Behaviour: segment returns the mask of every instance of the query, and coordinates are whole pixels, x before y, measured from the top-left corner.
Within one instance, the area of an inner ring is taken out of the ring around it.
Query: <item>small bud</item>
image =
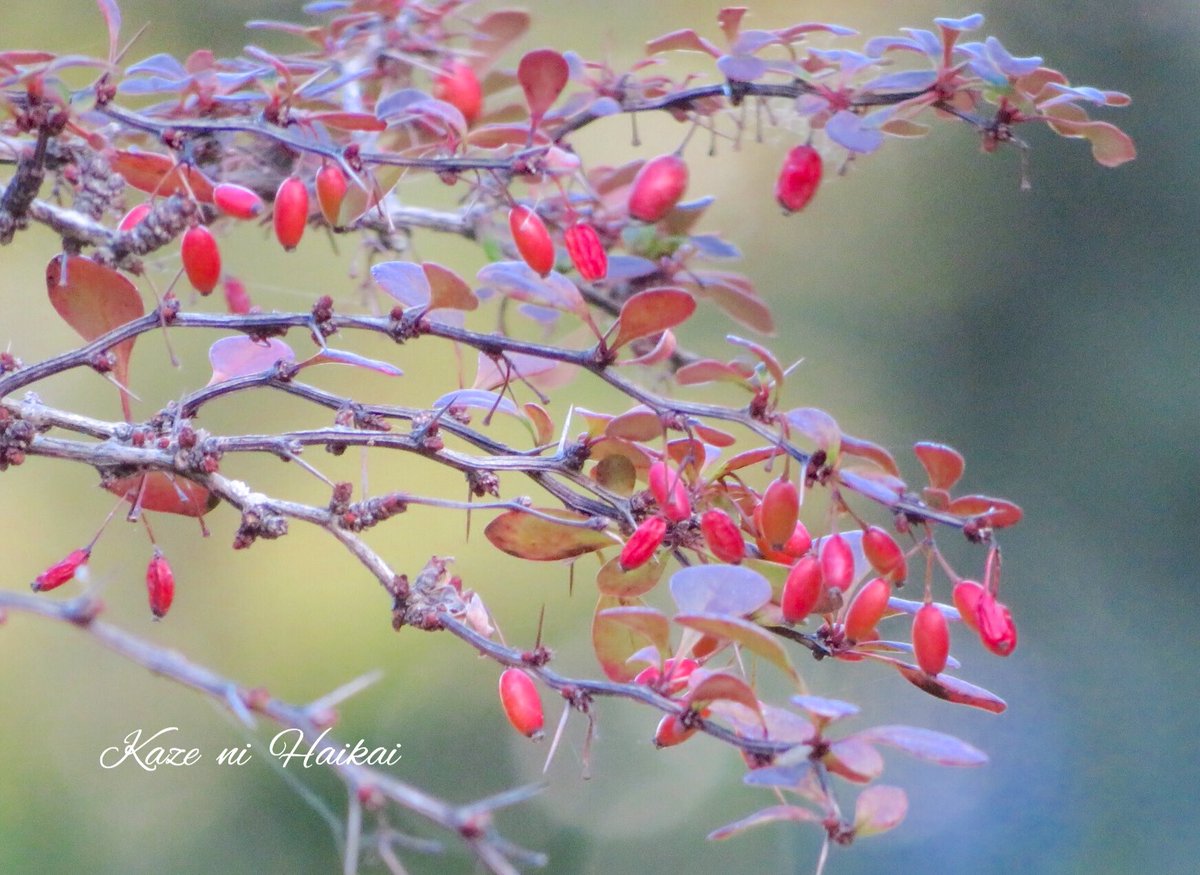
[[[921,669],[931,675],[937,675],[946,667],[950,644],[948,624],[944,615],[936,605],[927,602],[917,612],[913,620],[912,641],[917,662]]]
[[[813,556],[804,556],[793,565],[788,574],[781,594],[780,605],[784,620],[789,623],[798,623],[808,616],[820,601],[823,589],[822,571],[820,562]]]
[[[296,176],[286,178],[280,185],[275,196],[273,224],[277,239],[286,251],[294,251],[302,237],[307,223],[309,208],[309,198],[306,185]]]
[[[883,577],[875,577],[858,590],[846,611],[844,625],[845,637],[852,642],[868,640],[886,611],[891,593],[891,584]]]
[[[534,681],[525,671],[515,668],[508,668],[502,673],[499,683],[499,693],[502,706],[509,721],[518,732],[534,740],[540,740],[543,736],[544,715],[540,698]]]
[[[150,609],[157,620],[166,615],[172,604],[175,586],[173,572],[166,558],[157,548],[147,568],[146,577],[147,590]]]
[[[734,521],[722,509],[712,508],[704,513],[700,520],[701,530],[709,549],[717,559],[724,563],[735,564],[740,563],[745,555],[745,545],[742,535]]]
[[[63,559],[51,566],[39,575],[31,586],[34,592],[46,592],[54,589],[73,579],[79,567],[86,563],[90,556],[90,548],[80,548],[71,552]]]
[[[626,571],[639,567],[649,561],[664,540],[667,524],[662,517],[655,516],[644,519],[623,547],[619,559],[619,563],[622,569]]]

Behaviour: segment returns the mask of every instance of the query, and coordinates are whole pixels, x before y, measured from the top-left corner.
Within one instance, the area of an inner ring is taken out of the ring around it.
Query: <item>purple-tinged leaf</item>
[[[913,70],[884,75],[865,83],[863,87],[864,91],[886,91],[890,90],[909,91],[918,91],[926,89],[936,82],[937,75],[935,71],[929,70]]]
[[[902,32],[906,33],[921,47],[921,51],[932,58],[937,59],[941,57],[943,47],[941,39],[931,31],[917,28],[901,28]]]
[[[520,417],[520,413],[514,402],[506,396],[502,396],[492,392],[473,389],[458,389],[445,394],[438,398],[430,407],[434,410],[441,410],[449,407],[472,408],[487,411],[496,411]]]
[[[821,823],[821,816],[812,810],[793,805],[778,805],[763,809],[739,820],[726,825],[710,833],[707,838],[714,841],[732,838],[751,828],[766,824],[779,822],[800,823]],[[749,781],[750,776],[759,774],[765,770],[755,770],[746,776],[746,783],[758,783]]]
[[[988,755],[973,746],[951,735],[931,730],[905,725],[885,725],[873,727],[859,732],[854,735],[866,741],[895,748],[922,760],[945,766],[959,767],[978,766],[988,762]]]
[[[843,719],[857,715],[861,710],[857,705],[839,700],[810,695],[796,695],[791,697],[791,702],[815,718],[815,722],[825,725]]]
[[[477,370],[473,388],[492,391],[510,382],[518,382],[523,379],[527,380],[550,371],[564,364],[557,361],[523,353],[506,353],[498,360],[480,351],[477,356]]]
[[[770,583],[761,574],[743,566],[710,564],[690,566],[677,572],[670,578],[670,592],[681,614],[713,614],[736,617],[748,615],[769,601],[772,593]]]
[[[752,55],[744,54],[724,55],[717,60],[717,67],[727,79],[734,81],[753,82],[765,75],[768,71],[768,64],[763,60]]]
[[[390,363],[365,357],[353,352],[326,347],[310,358],[299,364],[300,368],[327,363],[349,365],[375,371],[388,376],[403,376],[403,371]]]
[[[780,41],[777,32],[757,29],[741,31],[731,43],[730,53],[735,55],[748,54],[753,54],[768,46],[778,44]]]
[[[815,32],[823,32],[838,36],[852,36],[858,32],[851,28],[839,25],[819,22],[807,22],[780,29],[776,31],[780,41],[786,43],[794,42],[805,34]]]
[[[885,832],[899,825],[906,816],[908,804],[905,792],[901,788],[885,785],[877,785],[866,789],[859,795],[856,801],[854,828],[856,837],[867,837]]]
[[[1049,90],[1060,92],[1061,98],[1052,98],[1039,104],[1039,108],[1043,110],[1047,107],[1063,101],[1069,101],[1073,98],[1080,98],[1098,105],[1119,106],[1128,105],[1131,101],[1130,95],[1121,92],[1097,89],[1089,86],[1077,86],[1073,87],[1057,82],[1048,82],[1046,86]]]
[[[108,63],[112,63],[116,60],[119,50],[120,29],[122,21],[119,7],[116,0],[97,0],[97,4],[104,18],[108,36]]]
[[[714,234],[703,234],[701,235],[693,235],[688,239],[696,248],[698,254],[708,258],[723,260],[729,260],[740,259],[742,255],[741,250],[733,244]]]
[[[877,150],[883,143],[884,137],[877,125],[872,125],[869,119],[847,110],[839,110],[826,122],[825,131],[829,138],[849,151],[861,154],[869,154]]]
[[[479,281],[488,285],[499,293],[515,300],[539,306],[572,313],[583,319],[589,315],[588,309],[577,287],[567,278],[555,271],[543,278],[522,261],[501,261],[486,265],[476,274]]]
[[[756,624],[727,614],[702,613],[698,614],[678,614],[673,619],[678,624],[721,640],[732,642],[776,665],[794,680],[798,681],[798,676],[790,660],[787,650],[777,637]],[[743,566],[721,566],[739,569]]]
[[[609,256],[607,278],[611,282],[621,282],[648,276],[658,271],[659,267],[654,261],[638,256],[614,254]]]
[[[927,55],[927,45],[914,38],[895,36],[881,36],[870,39],[864,46],[864,52],[873,57],[881,57],[888,52],[893,50],[912,51],[923,55]]]
[[[817,448],[826,452],[831,462],[836,461],[840,449],[841,431],[836,421],[826,411],[809,407],[790,410],[783,414],[791,430],[802,436]]]
[[[429,94],[415,88],[404,88],[387,94],[377,101],[375,108],[375,115],[381,119],[390,120],[407,112],[411,106],[429,99]]]
[[[647,42],[646,47],[647,54],[655,54],[670,51],[691,51],[705,53],[715,58],[720,57],[722,53],[713,43],[698,34],[692,28],[686,28],[669,33]]]
[[[1011,77],[1017,77],[1031,73],[1042,66],[1043,58],[1036,56],[1017,58],[1010,54],[996,37],[988,36],[985,41],[985,47],[988,57],[997,69]]]
[[[953,703],[966,705],[999,714],[1006,710],[1007,706],[1004,700],[987,690],[946,674],[929,675],[916,666],[900,662],[894,662],[895,667],[911,683],[933,696]]]
[[[945,30],[952,30],[961,32],[975,30],[982,26],[985,20],[984,15],[979,13],[975,13],[962,18],[956,19],[945,17],[939,17],[934,19],[934,23]]]
[[[448,309],[462,311],[472,311],[478,308],[478,299],[463,278],[454,271],[435,262],[422,262],[421,267],[425,274],[430,291],[429,305],[431,309]]]
[[[282,339],[274,338],[264,341],[255,340],[243,335],[219,338],[211,345],[208,356],[213,373],[208,385],[234,378],[256,374],[273,369],[279,361],[290,363],[295,361],[295,353]]]
[[[383,291],[407,307],[419,307],[429,305],[431,298],[431,287],[425,272],[419,264],[406,261],[393,261],[374,264],[371,268],[372,279]]]
[[[743,783],[752,786],[777,787],[791,789],[797,789],[812,777],[814,765],[807,759],[802,759],[797,762],[779,765],[775,765],[750,771],[743,776]]]
[[[873,746],[856,735],[852,735],[832,743],[823,761],[829,770],[847,780],[857,783],[868,783],[882,774],[884,763],[883,758]]]
[[[189,79],[190,75],[180,62],[172,55],[165,53],[160,53],[149,57],[133,65],[126,70],[126,76],[138,76],[144,74],[153,74],[180,82]]]

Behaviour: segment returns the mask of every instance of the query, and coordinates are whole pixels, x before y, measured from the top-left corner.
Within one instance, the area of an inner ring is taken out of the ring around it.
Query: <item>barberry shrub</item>
[[[1014,57],[976,15],[864,39],[842,25],[812,22],[752,30],[742,7],[722,10],[714,27],[683,28],[645,42],[645,58],[625,66],[578,56],[569,45],[521,50],[529,13],[479,10],[457,0],[422,5],[364,0],[308,4],[306,24],[255,23],[297,41],[292,53],[248,47],[240,57],[136,55],[115,0],[97,0],[110,45],[105,58],[0,48],[1,244],[46,245],[25,230],[43,225],[59,240],[45,255],[48,305],[84,342],[42,361],[23,361],[17,325],[0,360],[0,473],[19,478],[31,456],[91,467],[126,518],[144,524],[152,545],[144,576],[150,617],[177,624],[200,571],[169,562],[148,520],[189,516],[242,549],[309,530],[331,536],[381,589],[380,618],[404,635],[447,634],[501,666],[498,712],[523,736],[549,735],[548,758],[572,721],[585,726],[584,771],[608,698],[626,698],[644,710],[644,738],[665,749],[706,739],[742,755],[745,784],[773,791],[768,804],[708,834],[729,840],[769,822],[816,830],[827,850],[898,827],[908,807],[903,789],[880,783],[883,747],[941,765],[980,766],[985,753],[937,730],[892,724],[847,729],[859,706],[818,694],[830,670],[895,675],[945,703],[1003,713],[1004,699],[961,678],[950,643],[1007,657],[1017,646],[1016,618],[1001,596],[1000,535],[1023,516],[1013,501],[957,489],[966,463],[953,447],[919,440],[912,462],[842,428],[833,413],[809,406],[768,343],[776,323],[752,276],[713,266],[738,257],[737,241],[705,227],[705,150],[695,140],[762,136],[783,143],[774,190],[745,193],[744,210],[761,210],[802,227],[814,198],[836,198],[835,178],[896,141],[954,123],[973,130],[983,151],[1018,155],[1024,185],[1027,125],[1087,140],[1098,163],[1111,168],[1135,157],[1130,138],[1086,109],[1128,103],[1123,93],[1075,85],[1039,57]],[[86,548],[48,541],[33,595],[0,590],[0,609],[68,621],[137,663],[207,694],[241,718],[265,717],[336,757],[337,705],[358,683],[299,707],[170,655],[140,629],[109,626],[95,588],[74,581],[105,566],[105,519]],[[439,547],[420,569],[396,569],[374,527],[414,540],[423,534],[404,514],[418,504],[486,519],[469,548],[563,567],[575,597],[596,605],[585,629],[547,621],[527,648],[499,629],[516,621],[488,608],[502,580],[461,580]],[[385,861],[442,847],[408,840],[392,824],[412,815],[456,835],[485,871],[510,872],[542,859],[509,843],[491,815],[535,792],[522,790],[457,805],[417,792],[384,767],[331,763],[349,790],[344,868],[353,871],[368,846]],[[355,275],[294,311],[261,309],[233,269],[265,285],[281,283],[221,257],[220,245],[246,235],[282,251],[320,247],[357,250]],[[586,139],[650,112],[679,122],[678,147],[617,165],[582,159]],[[208,362],[178,361],[188,389],[170,400],[145,397],[131,381],[132,358],[175,362],[140,336],[203,333]],[[258,398],[272,389],[309,408],[315,424],[258,434],[206,426],[206,413],[218,402],[253,422]],[[401,384],[404,362],[431,344],[452,346],[461,366],[431,391],[375,394],[367,376]],[[320,485],[322,500],[290,498],[267,478],[244,483],[231,463],[250,454],[294,461]],[[114,385],[107,419],[53,406],[50,378],[78,369]],[[465,481],[453,495],[425,494],[370,475],[375,458],[400,454],[406,466],[440,467]],[[418,258],[416,243],[441,233],[477,244],[487,263],[478,271]],[[451,190],[452,209],[409,203],[401,179],[433,175]],[[362,453],[361,483],[330,478],[313,450]],[[593,670],[567,673],[554,664],[554,643],[590,639]],[[728,322],[727,353],[688,324],[699,309]],[[611,406],[593,411],[573,403],[573,385],[603,385]],[[328,363],[360,369],[361,388],[336,390]],[[940,545],[961,537],[974,547],[961,571]],[[559,723],[544,724],[543,702],[555,691],[566,703]],[[449,678],[445,708],[458,704]]]

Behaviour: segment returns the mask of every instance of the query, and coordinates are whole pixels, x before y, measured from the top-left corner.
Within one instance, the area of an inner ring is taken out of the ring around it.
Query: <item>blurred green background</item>
[[[1020,649],[999,661],[962,638],[963,675],[1008,698],[1004,717],[954,708],[921,695],[880,667],[824,664],[807,669],[816,689],[863,704],[860,723],[907,722],[953,732],[990,752],[983,770],[949,771],[889,756],[885,779],[909,791],[911,814],[899,831],[834,853],[829,872],[1193,872],[1200,850],[1195,811],[1197,699],[1195,561],[1200,327],[1195,99],[1200,14],[1185,0],[1118,4],[877,0],[873,2],[755,3],[750,27],[832,19],[873,35],[979,10],[1014,54],[1041,54],[1079,83],[1131,92],[1133,107],[1101,114],[1137,139],[1140,160],[1114,171],[1093,164],[1086,145],[1032,132],[1031,192],[1019,191],[1016,154],[981,155],[968,129],[945,125],[924,141],[896,142],[826,186],[805,213],[782,221],[769,192],[788,138],[779,131],[710,160],[699,137],[689,148],[694,193],[718,196],[705,227],[728,231],[781,324],[772,346],[783,360],[805,359],[789,386],[790,403],[828,408],[847,430],[890,445],[915,479],[916,467],[901,450],[919,438],[950,442],[968,456],[966,487],[1012,497],[1026,508],[1026,523],[1005,536],[1005,596],[1020,623]],[[327,823],[261,756],[272,727],[251,737],[201,698],[102,650],[72,629],[16,614],[0,630],[0,866],[2,872],[332,872],[340,865]],[[397,776],[458,801],[538,780],[544,750],[514,738],[495,703],[496,670],[446,636],[391,632],[386,600],[338,547],[296,524],[289,538],[234,554],[228,547],[237,518],[224,507],[207,517],[214,536],[201,540],[193,522],[158,517],[155,532],[178,572],[178,601],[166,623],[150,623],[142,581],[149,548],[140,528],[118,525],[102,541],[91,567],[114,621],[243,683],[301,702],[378,667],[384,680],[344,707],[341,740],[404,746]],[[574,723],[540,799],[500,818],[512,837],[552,855],[548,872],[810,872],[818,845],[815,830],[769,827],[716,846],[702,840],[707,831],[772,801],[768,793],[741,785],[738,757],[707,739],[656,753],[650,713],[603,702],[591,782],[578,780],[582,730]],[[594,673],[585,630],[592,603],[584,573],[572,599],[562,567],[534,568],[491,550],[481,538],[482,514],[467,545],[460,513],[419,509],[372,534],[395,567],[415,572],[430,552],[456,555],[463,580],[482,592],[512,642],[531,643],[540,605],[563,672]],[[0,477],[2,586],[20,591],[48,563],[89,539],[112,501],[86,469],[35,460]],[[524,47],[548,44],[627,64],[645,39],[688,24],[712,33],[717,3],[613,1],[607,4],[530,3],[537,22]],[[323,292],[350,299],[349,246],[335,259],[318,233],[287,257],[256,230],[226,237],[226,263],[265,308],[299,309]],[[240,26],[246,18],[298,18],[298,3],[196,3],[132,0],[123,4],[127,34],[150,22],[132,57],[205,46],[227,55],[247,43],[288,44]],[[42,273],[55,241],[31,233],[0,253],[0,341],[32,363],[75,343],[45,302]],[[0,12],[0,45],[101,53],[104,39],[96,8],[83,0],[17,0]],[[409,375],[398,380],[329,371],[321,383],[360,398],[427,404],[453,382],[454,359],[421,345],[394,353]],[[159,336],[142,337],[132,376],[143,415],[197,383],[210,337],[175,331],[171,340],[190,367],[167,369]],[[175,771],[100,770],[97,756],[132,730],[170,727],[207,756],[199,766]],[[666,119],[642,119],[640,153],[621,119],[594,126],[577,143],[591,161],[673,149],[683,129]],[[200,424],[217,432],[319,424],[321,416],[289,400],[268,396],[250,414],[236,402],[214,405]],[[111,417],[115,398],[92,374],[69,374],[37,388],[49,403]],[[372,459],[372,485],[458,496],[462,481],[400,460]],[[320,502],[325,489],[292,466],[236,460],[226,470],[293,497]],[[687,346],[724,356],[723,321],[708,309],[684,333]],[[415,238],[416,255],[475,269],[479,255],[428,235]],[[335,780],[289,770],[338,817],[343,803]],[[412,872],[469,871],[458,850],[443,858],[406,857]],[[215,765],[216,752],[249,741],[260,756],[241,770]],[[357,481],[358,456],[312,458],[329,475]],[[609,403],[581,384],[570,399]]]

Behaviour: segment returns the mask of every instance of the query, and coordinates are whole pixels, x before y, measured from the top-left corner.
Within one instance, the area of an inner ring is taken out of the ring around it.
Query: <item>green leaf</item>
[[[799,682],[799,678],[782,643],[773,635],[754,623],[744,620],[719,614],[707,614],[675,615],[674,622],[721,640],[727,640],[741,646],[781,668],[794,680]]]
[[[598,590],[603,594],[621,598],[630,598],[642,595],[652,590],[661,578],[666,564],[657,556],[652,557],[648,562],[627,571],[622,569],[618,556],[605,563],[597,574],[596,581]]]
[[[605,675],[613,681],[630,682],[640,670],[639,666],[630,664],[630,657],[644,649],[647,643],[655,647],[663,659],[669,652],[669,623],[666,617],[656,610],[644,606],[623,604],[622,600],[601,594],[592,623],[592,641],[594,651]]]
[[[533,561],[552,561],[571,558],[617,544],[616,539],[606,532],[577,526],[559,524],[540,516],[521,511],[514,510],[505,512],[492,521],[485,530],[485,535],[494,546],[510,555]],[[586,518],[569,511],[557,509],[545,509],[538,513],[567,520],[583,522]]]

